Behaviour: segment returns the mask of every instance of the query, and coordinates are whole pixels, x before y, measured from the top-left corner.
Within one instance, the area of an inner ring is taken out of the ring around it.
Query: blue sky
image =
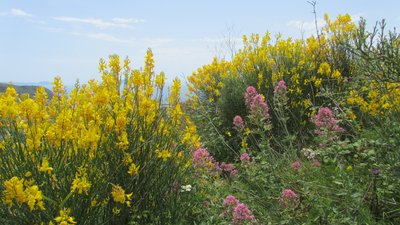
[[[220,45],[228,38],[239,48],[242,34],[258,33],[263,34],[267,31],[274,35],[280,33],[285,37],[301,38],[302,33],[306,36],[313,34],[315,30],[313,19],[312,8],[305,0],[283,0],[279,1],[255,0],[205,0],[201,1],[175,0],[142,1],[124,0],[103,1],[99,0],[37,0],[33,1],[19,0],[10,1],[0,0],[0,82],[31,82],[50,81],[58,74],[66,84],[74,83],[78,77],[83,83],[90,79],[99,79],[98,62],[101,57],[105,58],[112,54],[118,54],[123,58],[128,55],[133,62],[133,66],[137,68],[142,67],[146,48],[152,48],[156,63],[156,71],[164,71],[169,78],[176,77],[184,78],[201,66],[211,62],[213,55],[225,56],[228,51]],[[387,19],[388,28],[398,27],[400,16],[398,12],[400,1],[396,0],[317,0],[317,15],[320,26],[322,23],[323,14],[327,12],[332,19],[340,14],[350,13],[356,21],[361,15],[370,25],[383,18]]]

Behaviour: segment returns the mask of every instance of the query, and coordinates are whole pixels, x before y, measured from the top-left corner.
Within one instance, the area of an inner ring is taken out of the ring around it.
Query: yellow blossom
[[[49,163],[47,159],[45,158],[43,158],[41,166],[39,167],[39,171],[42,172],[47,172],[48,174],[52,174],[51,173],[53,170],[53,168],[49,166]]]
[[[318,70],[318,72],[319,74],[329,76],[331,73],[331,69],[330,65],[326,62],[325,62],[321,63],[321,64]]]
[[[34,211],[35,203],[40,210],[45,210],[43,200],[42,193],[39,189],[38,186],[34,185],[34,186],[27,187],[25,191],[26,193],[26,198],[27,204],[32,212],[33,209]]]
[[[156,151],[158,158],[161,158],[165,161],[173,155],[169,152],[170,151],[164,149],[164,150],[161,151],[157,150]]]
[[[128,174],[133,175],[137,175],[139,171],[140,166],[136,165],[137,164],[132,163],[129,168],[128,173]]]
[[[251,131],[249,128],[245,128],[245,135],[248,136],[250,135]]]
[[[90,190],[91,184],[87,179],[87,176],[84,172],[83,176],[80,172],[77,172],[75,176],[75,178],[72,183],[71,190],[71,192],[78,192],[78,194],[83,194],[81,193],[85,192],[85,194],[89,194],[88,193],[89,188]]]
[[[243,149],[244,149],[248,147],[248,145],[245,139],[242,139],[241,145]]]
[[[12,207],[13,203],[13,199],[15,198],[20,205],[26,201],[26,195],[24,191],[24,185],[23,187],[24,179],[19,179],[19,178],[15,176],[11,178],[11,179],[4,182],[4,188],[3,195],[5,199],[5,203],[10,207]]]
[[[63,209],[59,211],[59,216],[54,219],[59,225],[67,225],[76,224],[75,220],[74,222],[74,217],[70,216],[70,209]]]
[[[121,186],[117,185],[113,185],[111,194],[113,198],[114,202],[120,203],[122,204],[126,204],[129,208],[131,204],[131,199],[132,193],[128,194],[125,194],[125,191]]]
[[[32,182],[25,184],[24,179],[20,179],[17,177],[13,177],[9,180],[4,182],[4,186],[5,190],[4,189],[3,194],[5,199],[4,202],[10,207],[12,207],[14,198],[20,206],[24,203],[26,203],[31,211],[35,210],[35,205],[41,210],[45,210],[43,201],[42,200],[42,193],[37,185],[31,185]],[[25,191],[24,186],[26,186]]]

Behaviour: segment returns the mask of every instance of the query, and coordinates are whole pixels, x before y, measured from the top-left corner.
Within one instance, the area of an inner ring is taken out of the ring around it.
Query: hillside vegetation
[[[3,83],[0,83],[0,93],[6,92],[7,87],[8,87],[12,86],[16,91],[19,95],[28,94],[30,95],[28,96],[35,96],[36,90],[41,86],[29,86],[15,85]],[[45,88],[45,91],[50,98],[52,97],[52,91],[48,90],[50,89]]]
[[[188,78],[189,92],[184,103],[180,97],[181,81],[174,79],[165,104],[162,94],[165,87],[165,73],[154,73],[154,58],[151,48],[146,52],[144,69],[134,69],[128,57],[123,60],[115,54],[99,61],[100,81],[93,80],[81,85],[77,84],[73,90],[67,93],[60,77],[55,77],[52,97],[42,88],[37,89],[34,95],[21,95],[11,86],[0,97],[0,224],[82,224],[86,225],[105,224],[393,224],[400,224],[400,38],[395,31],[386,31],[384,22],[371,31],[366,30],[366,22],[352,23],[350,15],[340,15],[334,21],[325,15],[326,26],[315,36],[304,39],[284,39],[279,36],[272,41],[271,34],[243,36],[244,47],[237,52],[231,60],[215,58],[211,63],[198,69]]]

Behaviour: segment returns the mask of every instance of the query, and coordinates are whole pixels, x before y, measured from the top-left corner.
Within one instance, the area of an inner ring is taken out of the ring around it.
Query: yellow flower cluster
[[[400,84],[392,82],[387,82],[383,84],[379,85],[377,81],[373,80],[374,81],[369,82],[368,86],[362,86],[360,90],[351,90],[346,102],[350,105],[358,106],[364,113],[368,113],[372,116],[384,115],[387,113],[400,111]]]
[[[108,61],[101,59],[99,65],[102,80],[92,80],[85,84],[76,83],[74,90],[67,91],[60,77],[56,77],[53,82],[53,96],[49,97],[44,88],[38,88],[34,96],[20,95],[10,86],[5,93],[0,93],[0,163],[1,169],[0,180],[4,185],[2,200],[11,208],[16,202],[19,206],[25,204],[32,210],[38,209],[45,210],[43,201],[48,201],[52,204],[46,204],[46,215],[61,214],[54,220],[59,224],[73,224],[74,218],[70,217],[68,209],[59,211],[58,205],[74,208],[96,206],[109,204],[110,190],[103,188],[115,182],[116,175],[121,186],[113,186],[111,194],[115,202],[130,206],[132,194],[125,194],[125,183],[137,182],[137,185],[126,185],[127,190],[137,193],[148,191],[145,186],[146,182],[139,181],[139,173],[145,176],[159,170],[150,167],[159,165],[149,161],[169,161],[163,172],[171,170],[182,172],[190,162],[188,152],[200,146],[195,124],[184,114],[180,96],[181,83],[178,79],[174,80],[168,98],[163,98],[163,91],[166,78],[164,73],[155,74],[153,54],[150,49],[146,53],[144,70],[131,69],[129,58],[122,61],[117,55],[111,55]],[[85,206],[80,200],[85,194],[91,201]],[[25,178],[18,178],[29,170]],[[40,185],[34,184],[34,180],[40,181]],[[96,212],[81,210],[88,214]],[[9,180],[4,180],[5,177],[13,177]],[[150,176],[145,179],[157,179]]]
[[[340,90],[341,86],[336,84],[342,83],[344,75],[349,76],[348,74],[344,74],[335,65],[336,58],[332,57],[334,51],[331,47],[340,40],[350,35],[356,28],[349,15],[339,15],[335,21],[331,22],[326,14],[325,18],[328,23],[318,37],[313,36],[304,40],[282,39],[279,34],[274,42],[271,41],[270,33],[266,33],[262,38],[258,33],[243,37],[243,48],[237,52],[231,61],[214,58],[211,64],[204,66],[196,71],[188,78],[189,84],[190,102],[194,108],[198,107],[200,100],[208,100],[208,103],[217,101],[220,97],[221,90],[224,86],[224,79],[230,77],[240,78],[245,81],[250,80],[260,91],[271,92],[278,81],[284,80],[288,87],[289,103],[292,109],[302,112],[309,111],[315,102],[315,98],[319,95],[320,91],[326,86],[335,84]]]
[[[48,174],[52,174],[51,173],[53,170],[53,168],[49,166],[49,163],[47,159],[45,158],[43,158],[41,166],[39,167],[39,171],[42,172],[47,172]]]
[[[131,201],[132,193],[128,194],[125,194],[125,191],[121,186],[117,185],[113,185],[113,186],[111,194],[113,198],[114,202],[120,203],[122,204],[126,204],[129,208],[131,205]]]
[[[82,169],[81,171],[77,172],[75,176],[75,178],[72,183],[71,190],[71,192],[78,192],[76,193],[81,194],[84,192],[85,194],[89,194],[88,193],[89,188],[90,190],[91,184],[88,180],[87,175]]]
[[[162,160],[165,161],[173,155],[169,152],[170,151],[164,149],[164,150],[161,151],[157,150],[156,151],[158,158],[164,159]]]
[[[29,185],[30,182],[25,182],[24,178],[19,179],[19,178],[15,176],[10,179],[4,182],[4,186],[5,190],[3,191],[4,201],[9,207],[12,207],[14,199],[20,205],[26,203],[31,211],[36,209],[45,210],[42,193],[37,185]]]
[[[76,224],[74,217],[70,216],[70,209],[63,209],[59,211],[59,216],[57,216],[54,220],[57,224],[62,225],[69,225]],[[51,221],[49,225],[53,224]]]
[[[129,167],[128,174],[133,175],[137,175],[139,173],[140,165],[139,166],[133,163],[131,163],[131,165]]]

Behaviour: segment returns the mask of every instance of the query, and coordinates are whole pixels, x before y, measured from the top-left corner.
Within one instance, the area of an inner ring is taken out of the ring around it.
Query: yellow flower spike
[[[245,149],[249,146],[248,145],[245,139],[242,139],[241,145],[243,149]]]
[[[71,188],[71,192],[77,192],[78,194],[82,194],[83,192],[87,195],[89,190],[91,186],[91,183],[88,181],[87,174],[81,171],[76,173],[75,178],[72,183]]]
[[[248,136],[250,135],[251,131],[249,128],[245,128],[245,135]]]
[[[34,186],[27,187],[25,191],[27,200],[27,205],[28,205],[30,210],[33,211],[34,209],[35,203],[39,208],[41,210],[45,210],[44,205],[42,199],[42,192],[40,191],[39,190],[38,186],[34,185]]]
[[[98,203],[96,199],[93,199],[91,202],[91,207],[96,207]]]
[[[19,205],[26,203],[31,211],[35,210],[35,205],[41,210],[45,210],[42,193],[37,185],[33,185],[34,182],[32,178],[31,182],[27,182],[23,179],[19,179],[18,177],[14,177],[9,180],[4,182],[4,186],[5,190],[3,192],[4,198],[4,202],[11,208],[13,204],[13,199],[15,199]],[[24,191],[24,186],[26,187]]]
[[[123,68],[128,71],[130,70],[130,64],[131,62],[128,56],[126,56],[126,59],[125,57]]]
[[[334,72],[332,74],[332,78],[334,78],[340,80],[341,78],[341,74],[338,70],[334,70]]]
[[[154,61],[153,56],[154,56],[151,49],[149,48],[147,51],[145,58],[145,62],[144,73],[146,75],[147,79],[144,81],[150,81],[152,76],[154,72]]]
[[[126,153],[125,153],[123,161],[124,165],[128,165],[132,163],[133,161],[133,160],[130,154]]]
[[[133,175],[138,175],[139,170],[140,168],[140,164],[139,166],[133,163],[132,163],[129,168],[128,173],[128,174]]]
[[[53,168],[49,166],[49,163],[47,159],[45,158],[43,158],[41,166],[39,167],[39,171],[42,172],[46,172],[50,175],[53,170]]]
[[[74,217],[70,216],[70,209],[63,209],[59,211],[59,216],[54,219],[54,221],[60,225],[69,225],[76,224],[75,220],[74,222]]]
[[[331,69],[330,65],[326,62],[325,62],[321,63],[321,64],[317,72],[322,75],[330,76],[331,74]]]
[[[172,84],[169,96],[169,103],[172,108],[176,106],[180,101],[180,96],[181,84],[180,80],[176,78],[176,79],[173,80],[173,84]]]
[[[353,170],[353,168],[350,164],[349,166],[347,166],[346,170],[349,171],[349,172]]]
[[[121,70],[120,63],[120,59],[118,55],[114,54],[115,55],[110,55],[109,58],[109,65],[108,65],[111,70],[111,72],[114,76],[118,75]]]
[[[104,59],[102,57],[99,61],[99,67],[98,68],[100,73],[103,73],[106,68],[107,67]]]
[[[24,184],[24,179],[19,179],[19,178],[15,176],[11,178],[11,179],[4,182],[4,188],[3,195],[5,199],[4,202],[10,207],[12,207],[13,203],[13,199],[15,198],[20,205],[26,201],[26,195],[24,191],[24,187],[23,182]]]
[[[357,117],[352,110],[348,110],[346,114],[347,118],[349,118],[349,119],[354,121],[354,119],[355,121]]]
[[[164,150],[161,151],[157,150],[156,151],[158,158],[164,159],[162,160],[165,161],[172,156],[171,152],[168,152],[170,151],[164,149]]]
[[[113,198],[114,202],[120,203],[123,204],[127,204],[128,207],[130,207],[131,203],[131,198],[133,193],[127,194],[125,194],[125,191],[121,186],[117,185],[113,185],[111,194]]]
[[[155,81],[157,88],[161,89],[164,86],[166,78],[165,79],[165,74],[166,73],[162,72],[161,73],[157,75]]]

